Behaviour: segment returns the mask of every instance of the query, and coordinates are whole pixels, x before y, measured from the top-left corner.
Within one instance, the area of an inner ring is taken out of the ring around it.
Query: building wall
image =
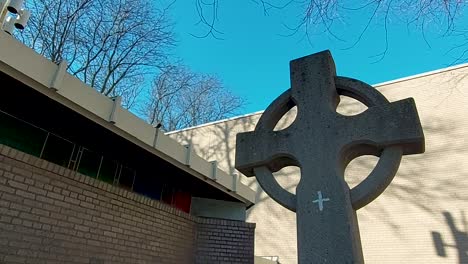
[[[253,238],[255,225],[243,222],[200,218],[192,216],[162,203],[77,173],[0,144],[0,263],[178,263],[221,263],[220,258],[231,263],[253,263]],[[212,257],[210,261],[202,262],[207,256]]]
[[[414,97],[426,138],[426,153],[419,155],[405,156],[394,180],[384,193],[372,203],[358,211],[358,217],[364,254],[366,263],[384,264],[405,263],[453,263],[468,264],[468,258],[468,158],[468,65],[378,85],[377,87],[391,102],[410,97]],[[257,202],[247,213],[247,221],[257,223],[255,239],[255,255],[264,256],[278,256],[282,264],[297,263],[295,214],[280,206],[266,195],[253,178],[242,177],[242,181],[255,190],[257,194]],[[230,173],[234,172],[236,133],[253,130],[261,113],[240,117],[170,134],[180,142],[192,142],[197,153],[207,160],[217,160],[222,168]],[[366,156],[353,160],[346,170],[346,179],[350,187],[354,186],[369,174],[378,158]],[[294,167],[287,167],[275,174],[277,180],[284,188],[293,193],[300,178],[300,170]],[[355,114],[365,109],[357,102],[344,99],[339,107],[339,112],[349,115]],[[294,120],[295,114],[294,109],[280,121],[278,129],[284,128]]]
[[[239,222],[222,220],[204,219],[204,221],[198,224],[197,233],[197,241],[196,264],[232,263],[233,264],[253,263],[254,247],[254,224],[247,225],[243,222]]]

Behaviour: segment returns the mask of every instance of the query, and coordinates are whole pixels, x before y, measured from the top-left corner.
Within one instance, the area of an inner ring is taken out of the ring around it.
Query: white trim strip
[[[258,111],[256,112],[243,115],[215,121],[195,126],[182,129],[178,130],[170,131],[165,133],[165,135],[169,135],[177,133],[184,131],[195,129],[216,124],[225,122],[248,117],[256,115],[261,114],[265,111],[263,109],[262,111]]]

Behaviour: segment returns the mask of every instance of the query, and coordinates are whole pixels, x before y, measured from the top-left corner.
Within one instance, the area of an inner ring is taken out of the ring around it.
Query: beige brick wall
[[[414,96],[426,138],[426,153],[422,155],[405,156],[395,179],[383,194],[371,204],[358,211],[358,215],[362,242],[366,263],[374,264],[415,263],[468,263],[468,192],[468,65],[457,68],[380,85],[378,88],[391,102]],[[248,221],[257,223],[255,239],[255,254],[263,256],[279,256],[282,264],[296,263],[296,236],[295,215],[277,204],[263,192],[254,179],[242,177],[242,180],[257,192],[257,203],[248,212]],[[234,172],[235,138],[237,133],[253,130],[261,114],[256,114],[186,130],[170,135],[181,142],[192,142],[197,153],[209,160],[217,160],[222,168],[230,173]],[[377,160],[375,157],[361,157],[351,162],[346,171],[346,178],[350,187],[354,186],[370,172]],[[288,167],[275,174],[277,182],[293,194],[300,175],[298,168]],[[348,114],[362,110],[361,104],[348,100],[342,100],[340,112]],[[282,120],[280,126],[286,126],[295,119],[293,111]]]
[[[197,218],[162,203],[71,171],[59,166],[7,147],[0,144],[0,263],[178,263],[253,263],[253,237],[255,225],[244,222]],[[207,256],[215,256],[208,262],[196,261]]]

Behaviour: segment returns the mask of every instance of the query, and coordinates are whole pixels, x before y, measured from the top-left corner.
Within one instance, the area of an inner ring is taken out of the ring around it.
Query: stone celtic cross
[[[380,195],[390,183],[399,167],[402,155],[420,153],[424,152],[424,136],[413,98],[391,103],[379,92],[371,86],[357,80],[336,76],[334,63],[329,50],[294,60],[290,62],[291,88],[278,97],[266,110],[261,117],[253,132],[241,133],[237,135],[236,168],[247,176],[256,176],[258,183],[272,199],[297,214],[298,258],[300,264],[319,263],[364,263],[356,214],[356,210],[364,206]],[[367,178],[351,190],[344,179],[344,171],[350,160],[362,155],[374,155],[380,157],[379,162]],[[301,177],[295,195],[283,189],[274,178],[272,173],[290,165],[300,167]],[[348,96],[360,101],[369,108],[362,113],[354,116],[345,116],[335,112],[339,101],[339,95]],[[297,105],[297,116],[293,123],[282,131],[272,131],[282,116]]]

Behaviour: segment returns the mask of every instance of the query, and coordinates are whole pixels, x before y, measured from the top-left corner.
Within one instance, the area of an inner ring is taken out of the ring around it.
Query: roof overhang
[[[241,183],[237,175],[230,175],[218,168],[217,163],[205,160],[192,151],[191,146],[183,146],[122,107],[118,102],[101,94],[75,77],[66,72],[64,64],[58,65],[45,58],[4,32],[0,32],[0,70],[15,79],[94,122],[168,162],[193,176],[226,193],[250,207],[255,203],[255,192],[247,186]]]

